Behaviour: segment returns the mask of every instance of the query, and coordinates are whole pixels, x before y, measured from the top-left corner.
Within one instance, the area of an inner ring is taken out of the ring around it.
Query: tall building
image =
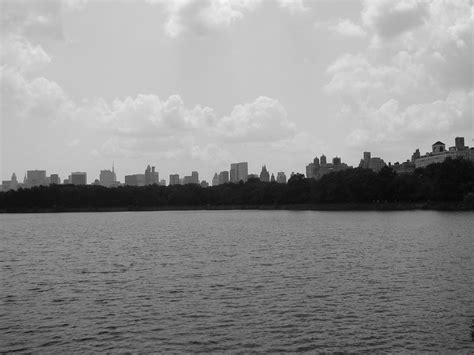
[[[102,170],[100,171],[99,180],[99,184],[106,187],[111,187],[116,185],[117,183],[116,175],[114,169],[114,165],[113,165],[111,170]]]
[[[60,179],[58,174],[51,174],[50,177],[50,184],[60,184]]]
[[[314,167],[317,169],[318,169],[320,165],[320,161],[318,157],[316,156],[313,160]]]
[[[46,172],[45,170],[28,170],[27,173],[26,185],[27,187],[31,187],[43,185],[47,185]]]
[[[2,191],[7,192],[5,191],[13,190],[17,190],[18,188],[18,183],[17,178],[15,173],[13,173],[11,179],[12,180],[6,180],[2,181]]]
[[[464,138],[465,137],[455,137],[455,147],[457,151],[465,150],[468,147],[465,147]]]
[[[227,171],[222,171],[219,173],[218,180],[218,184],[221,185],[229,182],[229,172]]]
[[[277,175],[277,183],[286,183],[287,181],[287,180],[286,176],[284,172],[278,172]]]
[[[191,176],[191,183],[198,184],[199,184],[199,175],[197,171],[192,171]]]
[[[159,173],[155,171],[155,167],[150,167],[150,165],[148,165],[145,171],[145,185],[158,184],[159,182]]]
[[[215,173],[213,178],[212,181],[212,186],[216,186],[219,185],[219,177],[217,173]]]
[[[322,155],[319,160],[316,156],[311,163],[306,166],[306,177],[308,178],[319,179],[324,175],[334,171],[341,171],[350,168],[347,164],[342,162],[340,157],[335,157],[332,159],[332,163],[327,163],[327,159],[325,155]]]
[[[265,182],[269,182],[270,180],[270,176],[265,165],[263,165],[260,175],[260,181]]]
[[[306,166],[306,177],[309,178],[314,178],[315,176],[315,164],[313,163],[311,163]]]
[[[371,153],[369,152],[364,152],[363,155],[363,159],[361,159],[359,166],[359,168],[369,169],[375,172],[379,172],[382,168],[386,166],[386,163],[381,158],[377,157],[371,157]]]
[[[230,182],[237,183],[241,181],[245,182],[246,180],[247,182],[248,174],[248,163],[246,162],[241,162],[239,163],[235,163],[231,164],[230,173]]]
[[[421,156],[419,149],[415,149],[417,150],[412,154],[411,161],[413,164],[415,161],[415,160],[420,158]]]
[[[323,154],[320,158],[320,165],[323,166],[327,164],[327,160],[325,155]]]
[[[432,145],[432,152],[426,154],[422,156],[417,157],[414,161],[416,168],[425,167],[431,164],[436,163],[442,163],[445,159],[450,158],[454,159],[459,158],[474,160],[474,149],[464,146],[464,137],[455,137],[455,146],[448,148],[450,149],[446,151],[444,143],[438,141]]]
[[[169,178],[169,185],[179,185],[180,183],[180,181],[179,174],[171,174]]]
[[[199,176],[197,171],[193,171],[190,176],[184,176],[183,178],[183,182],[182,182],[184,185],[189,184],[199,184]]]
[[[273,183],[276,182],[274,174],[272,172],[271,176],[271,180],[269,180]]]
[[[125,185],[134,186],[144,186],[145,184],[145,174],[135,174],[131,175],[126,175],[125,178]]]
[[[74,185],[86,185],[87,183],[87,173],[85,172],[72,172],[70,176],[70,183]]]

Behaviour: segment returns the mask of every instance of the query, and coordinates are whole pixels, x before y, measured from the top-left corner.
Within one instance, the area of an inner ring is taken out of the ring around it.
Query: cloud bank
[[[347,143],[354,146],[369,146],[373,143],[387,141],[398,141],[438,136],[461,131],[471,132],[473,121],[473,95],[472,38],[474,19],[474,8],[468,1],[448,1],[438,0],[429,2],[376,0],[366,0],[358,21],[361,25],[361,31],[369,35],[367,45],[364,51],[342,54],[327,69],[328,81],[325,87],[326,93],[340,98],[341,105],[340,116],[348,120],[356,120],[356,128],[346,138]]]

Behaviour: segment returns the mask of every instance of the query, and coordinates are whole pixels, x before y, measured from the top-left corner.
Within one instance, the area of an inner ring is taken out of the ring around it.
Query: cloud
[[[188,130],[199,124],[198,119],[206,119],[205,114],[212,115],[212,111],[207,108],[200,109],[198,106],[192,110],[185,108],[183,100],[177,95],[173,95],[163,102],[157,95],[144,95],[140,94],[135,98],[128,97],[123,100],[116,99],[105,110],[105,115],[99,118],[115,132],[120,135],[133,136],[167,136],[176,131]],[[100,110],[104,113],[104,109],[101,105]]]
[[[309,10],[309,8],[305,6],[303,0],[278,0],[280,8],[286,9],[287,10],[292,14],[296,14],[303,13]]]
[[[164,31],[170,38],[175,38],[184,33],[191,33],[201,35],[205,35],[214,30],[226,28],[239,21],[248,13],[254,12],[264,1],[262,0],[148,0],[147,2],[151,4],[157,4],[163,7],[167,14],[167,19],[164,25]],[[276,2],[280,8],[287,11],[291,14],[298,14],[308,11],[302,0],[278,0]]]
[[[61,19],[61,10],[69,4],[57,0],[45,1],[18,0],[16,1],[2,1],[2,10],[1,33],[6,34],[20,34],[29,37],[63,39],[63,29]]]
[[[51,62],[51,58],[40,45],[34,45],[21,36],[13,35],[3,39],[3,44],[0,50],[0,59],[2,66],[9,68],[13,68],[18,71],[23,72],[37,71],[43,68]]]
[[[212,108],[198,105],[192,108],[186,107],[183,101],[179,95],[173,95],[164,101],[155,95],[137,95],[136,99],[129,97],[122,100],[116,99],[109,106],[104,100],[100,100],[87,108],[83,109],[79,117],[89,117],[85,122],[95,128],[114,135],[123,148],[131,150],[136,149],[145,151],[172,146],[202,146],[202,142],[212,142],[221,144],[243,142],[265,142],[282,140],[292,136],[297,133],[295,125],[288,119],[286,110],[277,100],[266,97],[258,97],[254,102],[236,105],[228,116],[217,117]]]
[[[364,29],[359,25],[355,24],[355,23],[348,19],[342,19],[336,24],[332,26],[331,27],[332,30],[342,35],[352,37],[365,37],[366,33]]]
[[[149,4],[157,4],[163,7],[167,14],[167,19],[164,28],[166,34],[173,38],[178,36],[185,32],[190,32],[198,34],[205,34],[214,29],[227,27],[239,20],[243,17],[245,12],[254,10],[261,2],[261,0],[173,0],[167,1],[153,0],[149,0]]]
[[[288,118],[288,114],[284,108],[277,100],[270,98],[261,96],[251,103],[236,105],[230,114],[217,121],[217,125],[214,131],[218,136],[235,141],[272,141],[286,138],[296,133],[296,127]]]
[[[407,138],[422,138],[426,136],[430,137],[443,135],[452,130],[459,132],[466,132],[472,129],[472,122],[474,102],[474,91],[467,93],[461,92],[451,92],[446,98],[429,102],[413,104],[403,107],[400,102],[394,99],[389,100],[378,107],[365,107],[360,114],[360,118],[365,128],[358,128],[354,130],[346,137],[346,141],[352,146],[363,146],[370,142],[402,141]]]
[[[456,135],[463,129],[469,129],[469,123],[472,119],[473,93],[472,70],[472,35],[474,20],[473,7],[466,2],[437,0],[430,2],[400,1],[365,1],[360,20],[363,28],[370,37],[370,45],[357,53],[344,53],[327,68],[328,81],[324,88],[327,94],[339,97],[344,111],[339,114],[357,126],[347,137],[348,144],[359,144],[370,141],[374,142],[395,139],[400,140],[451,132]]]
[[[1,68],[1,75],[2,98],[1,102],[0,111],[6,120],[22,119],[45,120],[64,119],[71,116],[76,109],[76,105],[67,95],[58,84],[43,77],[38,77],[31,80],[27,79],[18,71],[6,68]]]
[[[366,27],[372,30],[381,37],[386,38],[391,38],[422,24],[427,14],[427,3],[423,2],[408,0],[395,1],[389,0],[366,0],[364,9],[361,18]]]

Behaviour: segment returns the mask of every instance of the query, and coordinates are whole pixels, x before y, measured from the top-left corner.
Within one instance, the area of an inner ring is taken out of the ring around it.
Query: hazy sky
[[[433,142],[440,140],[451,147],[455,136],[465,136],[467,145],[473,146],[473,45],[474,7],[469,0],[398,1],[390,0],[352,1],[243,0],[55,1],[1,1],[1,179],[9,179],[14,171],[21,180],[26,170],[45,169],[64,178],[72,171],[86,171],[90,183],[114,161],[119,180],[126,174],[143,173],[147,164],[156,166],[161,178],[168,180],[169,174],[189,175],[193,169],[199,171],[201,179],[211,180],[214,171],[228,170],[231,162],[249,161],[249,173],[258,173],[264,163],[271,172],[305,172],[305,167],[316,155],[339,156],[348,164],[357,165],[364,150],[391,162],[408,160],[414,150],[429,151]]]

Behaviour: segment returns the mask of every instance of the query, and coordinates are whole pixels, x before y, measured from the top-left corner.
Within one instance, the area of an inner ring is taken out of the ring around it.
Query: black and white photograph
[[[0,0],[0,354],[77,354],[112,353],[155,354],[430,353],[474,353],[474,4],[472,0]]]

